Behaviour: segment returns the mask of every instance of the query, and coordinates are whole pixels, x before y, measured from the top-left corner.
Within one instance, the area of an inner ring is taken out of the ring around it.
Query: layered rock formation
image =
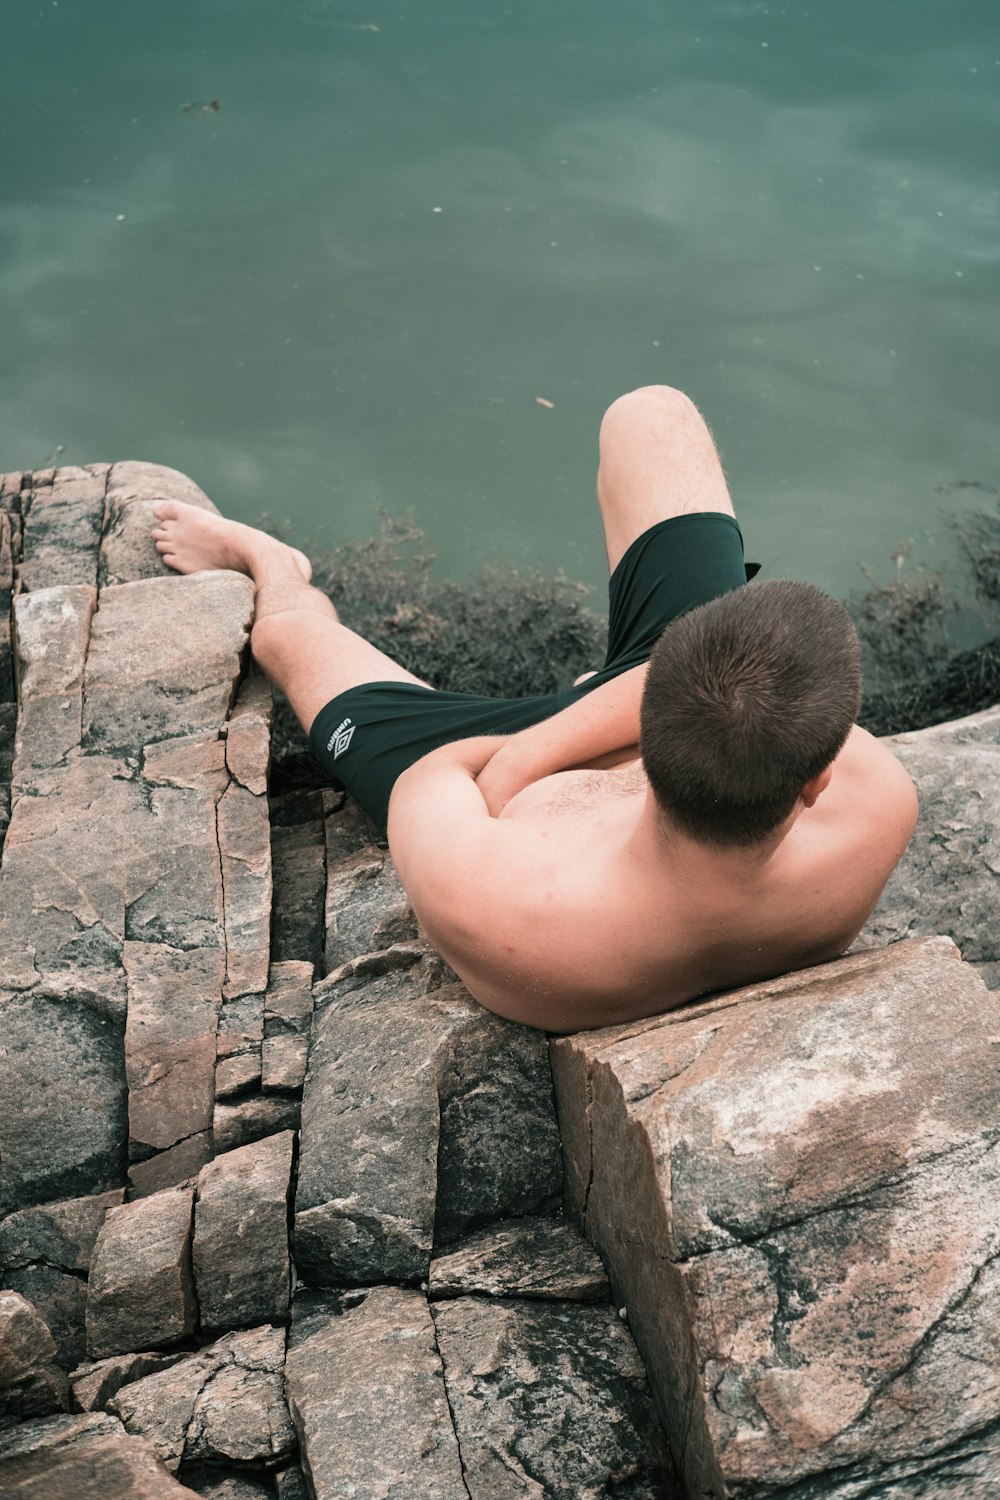
[[[922,792],[922,825],[854,955],[627,1027],[552,1040],[483,1012],[420,939],[396,876],[365,818],[332,789],[267,798],[269,691],[248,665],[251,586],[236,574],[166,577],[147,538],[157,495],[209,503],[184,477],[144,464],[6,477],[0,489],[0,582],[14,627],[0,617],[0,1268],[0,1494],[6,1496],[425,1497],[820,1497],[992,1496],[1000,1479],[998,1143],[1000,1006],[985,985],[1000,976],[995,809],[1000,710],[896,741]]]

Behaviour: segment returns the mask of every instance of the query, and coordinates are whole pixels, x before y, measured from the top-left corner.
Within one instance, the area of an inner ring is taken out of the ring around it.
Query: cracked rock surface
[[[1000,1275],[997,1003],[981,985],[999,977],[995,809],[1000,709],[896,741],[922,790],[922,825],[854,956],[630,1026],[552,1040],[483,1011],[422,939],[385,849],[365,815],[333,787],[268,795],[270,690],[247,657],[253,587],[238,573],[168,576],[147,536],[158,497],[211,505],[187,477],[153,464],[122,463],[0,476],[0,1492],[14,1500],[282,1500],[552,1497],[648,1500],[910,1500],[935,1495],[987,1500],[1000,1490]]]

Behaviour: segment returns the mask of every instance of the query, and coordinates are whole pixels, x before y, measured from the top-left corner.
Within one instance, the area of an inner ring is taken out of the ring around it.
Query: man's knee
[[[650,385],[635,389],[616,399],[606,411],[601,425],[600,440],[602,449],[622,438],[632,442],[639,433],[668,436],[672,432],[688,431],[693,421],[701,423],[703,419],[691,399],[681,390],[665,385]]]

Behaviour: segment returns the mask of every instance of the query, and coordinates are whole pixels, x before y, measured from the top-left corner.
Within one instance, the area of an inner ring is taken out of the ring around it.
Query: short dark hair
[[[668,819],[693,838],[715,845],[749,847],[763,840],[789,816],[803,787],[831,763],[843,745],[859,709],[861,683],[857,635],[845,607],[810,584],[780,580],[742,586],[683,615],[667,626],[652,653],[641,706],[641,755],[654,795]]]

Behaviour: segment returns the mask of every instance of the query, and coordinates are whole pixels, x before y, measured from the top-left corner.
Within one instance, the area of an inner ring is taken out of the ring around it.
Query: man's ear
[[[832,764],[812,779],[803,787],[801,795],[802,801],[806,808],[812,807],[820,795],[828,786],[832,776]]]

